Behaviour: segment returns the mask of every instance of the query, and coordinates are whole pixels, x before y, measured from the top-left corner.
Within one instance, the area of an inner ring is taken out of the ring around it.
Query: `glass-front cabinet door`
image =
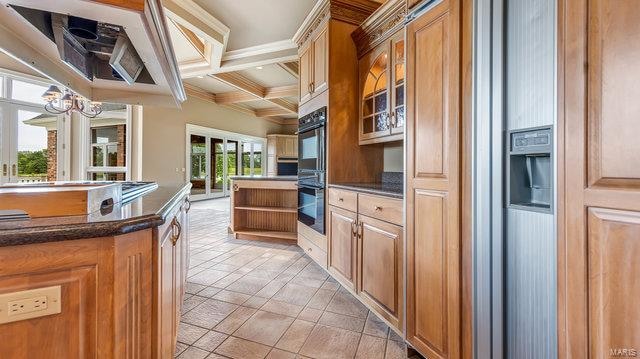
[[[405,58],[404,31],[401,30],[390,38],[362,57],[359,62],[360,72],[360,91],[361,95],[360,112],[360,145],[400,140],[404,131],[405,115]]]
[[[360,141],[365,141],[388,135],[390,123],[388,80],[389,76],[389,53],[387,48],[378,48],[378,51],[374,50],[361,59],[360,63],[361,69],[360,74],[361,78],[362,94],[361,100]]]

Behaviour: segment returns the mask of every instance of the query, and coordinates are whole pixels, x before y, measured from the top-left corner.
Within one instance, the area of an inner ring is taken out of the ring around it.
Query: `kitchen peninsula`
[[[4,289],[0,299],[0,319],[5,337],[0,346],[0,358],[152,357],[157,358],[171,358],[175,349],[180,312],[188,266],[188,214],[190,206],[188,195],[191,184],[173,187],[159,187],[133,198],[118,194],[115,198],[125,198],[126,202],[116,201],[87,214],[0,221],[0,286]],[[16,207],[20,207],[20,201],[14,201]]]
[[[263,239],[281,241],[296,241],[297,237],[298,202],[297,182],[298,176],[232,176],[231,181],[232,189],[230,203],[230,223],[229,230],[236,238],[249,239]]]

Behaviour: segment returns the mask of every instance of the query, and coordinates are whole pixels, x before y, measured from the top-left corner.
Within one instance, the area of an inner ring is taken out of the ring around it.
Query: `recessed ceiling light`
[[[263,68],[263,66],[257,66],[256,69],[258,70],[262,70]]]

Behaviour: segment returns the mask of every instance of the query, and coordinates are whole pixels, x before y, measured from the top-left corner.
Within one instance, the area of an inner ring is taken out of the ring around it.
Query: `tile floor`
[[[226,198],[194,203],[191,210],[191,229],[190,268],[176,352],[177,358],[342,358],[406,358],[406,349],[401,339],[365,307],[314,263],[296,246],[234,239],[227,234],[229,202]]]

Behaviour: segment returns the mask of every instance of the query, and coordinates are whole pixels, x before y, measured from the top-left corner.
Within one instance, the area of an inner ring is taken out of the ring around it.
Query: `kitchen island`
[[[229,230],[236,238],[247,239],[257,239],[288,242],[295,242],[297,238],[297,215],[298,211],[297,176],[233,176],[230,209],[231,218]]]
[[[161,187],[126,202],[117,202],[85,215],[43,217],[20,220],[0,221],[0,329],[5,334],[0,346],[0,357],[5,358],[85,358],[147,357],[158,358],[173,357],[188,265],[188,220],[190,184],[173,187]]]

